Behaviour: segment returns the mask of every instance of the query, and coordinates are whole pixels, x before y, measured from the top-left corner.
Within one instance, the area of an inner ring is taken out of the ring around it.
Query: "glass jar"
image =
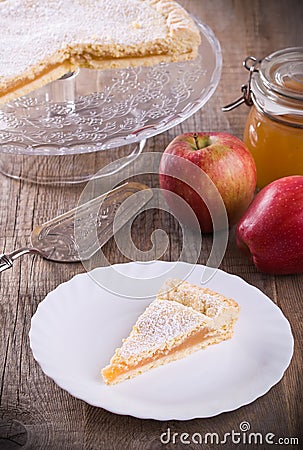
[[[251,110],[247,119],[244,134],[244,141],[254,158],[257,166],[257,184],[260,189],[274,180],[285,176],[296,175],[303,175],[303,48],[289,48],[275,52],[262,60],[255,63],[250,75],[249,92],[252,102]]]

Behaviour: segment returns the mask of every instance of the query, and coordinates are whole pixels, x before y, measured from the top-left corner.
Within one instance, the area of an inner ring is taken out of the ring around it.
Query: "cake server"
[[[64,262],[75,262],[89,259],[124,225],[139,212],[142,207],[152,198],[152,190],[144,184],[133,182],[128,182],[93,199],[35,228],[30,235],[30,246],[21,248],[5,254],[0,254],[0,272],[12,267],[15,260],[26,254],[37,254],[51,261]]]

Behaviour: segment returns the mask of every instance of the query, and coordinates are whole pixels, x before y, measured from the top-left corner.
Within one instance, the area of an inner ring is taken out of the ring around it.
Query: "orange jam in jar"
[[[262,60],[258,68],[252,75],[250,88],[253,104],[246,123],[244,134],[244,141],[254,157],[257,167],[258,187],[262,188],[273,180],[290,175],[303,175],[303,47],[301,48],[291,48],[275,52]]]

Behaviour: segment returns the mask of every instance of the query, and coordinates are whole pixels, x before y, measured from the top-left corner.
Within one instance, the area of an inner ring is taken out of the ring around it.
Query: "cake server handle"
[[[37,254],[41,256],[43,256],[43,252],[33,247],[25,247],[18,249],[6,254],[0,254],[0,273],[3,271],[8,269],[12,267],[15,260],[20,257],[26,254]]]

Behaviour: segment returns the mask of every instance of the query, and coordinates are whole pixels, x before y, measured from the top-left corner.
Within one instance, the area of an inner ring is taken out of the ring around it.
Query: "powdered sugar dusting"
[[[173,300],[179,302],[184,305],[189,306],[213,319],[218,316],[228,307],[230,307],[230,300],[224,298],[221,294],[211,291],[211,290],[194,285],[182,280],[174,279],[172,280],[168,280],[158,295],[159,299]]]
[[[92,53],[100,51],[95,47],[101,44],[106,47],[115,44],[116,50],[122,52],[119,57],[123,56],[123,45],[130,47],[143,45],[147,42],[158,42],[169,37],[169,25],[167,19],[158,7],[154,0],[33,0],[5,0],[0,2],[0,25],[1,35],[0,58],[0,84],[35,66],[39,65],[43,61],[51,59],[56,52],[57,62],[61,62],[73,56],[73,49],[75,45],[88,46]],[[112,56],[104,54],[102,57]]]
[[[119,356],[125,359],[147,352],[153,352],[159,349],[169,348],[169,344],[175,340],[194,330],[199,327],[205,326],[211,324],[211,321],[201,313],[174,301],[160,300],[154,300],[145,311],[138,319],[129,337],[123,343],[118,352]]]

